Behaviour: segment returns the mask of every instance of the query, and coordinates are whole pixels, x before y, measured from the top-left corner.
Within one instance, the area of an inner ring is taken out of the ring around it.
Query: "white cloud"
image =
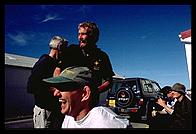
[[[18,46],[36,45],[40,45],[41,44],[45,41],[50,37],[50,34],[49,33],[45,33],[33,32],[29,31],[27,32],[17,32],[16,34],[10,33],[6,34],[6,39],[8,44],[9,41],[10,44]]]
[[[52,14],[48,14],[44,17],[46,18],[39,23],[44,23],[50,21],[58,20],[62,20],[64,18],[58,17],[58,15],[57,14],[53,15]]]
[[[10,34],[7,34],[8,38],[10,38],[13,42],[14,43],[18,44],[19,46],[23,46],[27,45],[27,40],[28,36],[21,32],[17,33],[16,35],[12,34],[8,33]]]

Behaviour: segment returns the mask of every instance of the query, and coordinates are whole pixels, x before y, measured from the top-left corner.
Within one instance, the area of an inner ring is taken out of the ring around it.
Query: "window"
[[[148,80],[141,80],[141,81],[143,88],[144,92],[148,92],[152,93],[153,91],[153,87],[150,81]]]

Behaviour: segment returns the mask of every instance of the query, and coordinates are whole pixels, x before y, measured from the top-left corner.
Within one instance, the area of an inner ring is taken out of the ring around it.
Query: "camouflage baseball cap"
[[[57,87],[61,90],[65,91],[74,90],[78,88],[87,84],[91,84],[92,76],[92,74],[90,70],[86,67],[79,67],[75,66],[73,67],[69,67],[63,70],[59,76],[55,77],[47,78],[42,80],[48,83],[48,84],[52,86]]]

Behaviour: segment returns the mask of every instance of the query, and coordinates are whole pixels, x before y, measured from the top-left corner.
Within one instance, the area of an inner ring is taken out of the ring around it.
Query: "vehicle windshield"
[[[120,81],[116,82],[118,81],[113,82],[113,84],[112,89],[110,93],[112,94],[113,92],[115,94],[118,89],[124,87],[128,87],[132,89],[134,92],[136,89],[136,81],[134,80],[130,80],[132,81],[125,81],[121,82],[123,81]]]

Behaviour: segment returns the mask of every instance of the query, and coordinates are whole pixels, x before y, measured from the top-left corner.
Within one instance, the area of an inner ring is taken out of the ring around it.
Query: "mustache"
[[[79,41],[82,43],[87,43],[87,40],[85,39],[80,39]]]

